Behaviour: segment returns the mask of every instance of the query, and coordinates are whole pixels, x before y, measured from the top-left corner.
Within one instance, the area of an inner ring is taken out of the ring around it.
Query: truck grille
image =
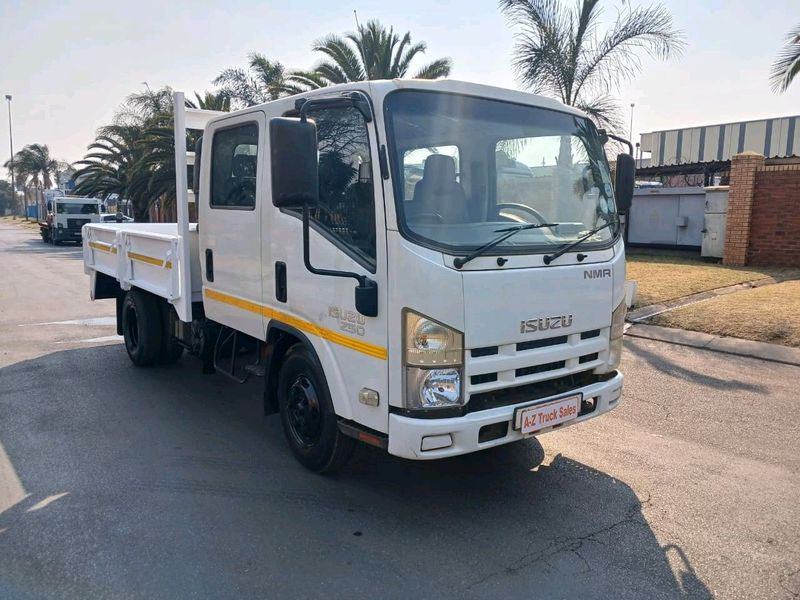
[[[80,229],[85,224],[90,222],[90,219],[67,218],[67,227],[70,229]]]
[[[605,328],[495,346],[473,348],[468,351],[466,359],[467,390],[470,396],[507,388],[562,378],[578,373],[587,371],[607,360],[609,329]]]

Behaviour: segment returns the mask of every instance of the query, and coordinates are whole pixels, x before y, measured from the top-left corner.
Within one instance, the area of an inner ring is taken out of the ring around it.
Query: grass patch
[[[643,255],[629,254],[627,260],[627,279],[638,281],[636,307],[660,303],[692,294],[773,276],[779,280],[800,279],[800,269],[764,267],[731,267],[703,261],[698,258],[682,256]]]
[[[0,223],[5,223],[12,224],[39,231],[39,227],[38,223],[35,219],[31,219],[27,222],[23,217],[3,216],[0,219]]]
[[[656,316],[650,322],[654,324],[758,341],[780,344],[800,348],[800,281],[787,281],[778,284],[740,291],[666,312]]]

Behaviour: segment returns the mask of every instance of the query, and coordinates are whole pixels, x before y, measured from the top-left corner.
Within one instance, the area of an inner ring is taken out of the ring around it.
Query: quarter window
[[[212,148],[211,183],[211,196],[210,203],[213,208],[252,209],[255,207],[258,155],[258,126],[254,122],[218,131],[214,134]]]

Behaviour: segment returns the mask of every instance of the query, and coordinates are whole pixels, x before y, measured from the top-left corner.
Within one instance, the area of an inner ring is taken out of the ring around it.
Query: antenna
[[[356,24],[358,29],[360,30],[360,25],[358,19],[357,11],[355,8],[353,11]]]

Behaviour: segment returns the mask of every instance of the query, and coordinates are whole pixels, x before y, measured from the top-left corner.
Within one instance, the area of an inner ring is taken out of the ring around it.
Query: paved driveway
[[[112,302],[91,303],[78,249],[44,246],[30,232],[0,224],[0,598],[271,598],[276,597],[639,598],[796,598],[800,589],[800,461],[796,390],[800,368],[641,340],[628,340],[623,365],[627,380],[622,404],[615,412],[590,423],[489,452],[436,463],[406,462],[365,447],[345,471],[335,477],[312,476],[297,464],[285,446],[277,417],[261,416],[259,385],[237,386],[218,376],[203,376],[194,358],[173,367],[143,370],[134,368],[114,335]]]

